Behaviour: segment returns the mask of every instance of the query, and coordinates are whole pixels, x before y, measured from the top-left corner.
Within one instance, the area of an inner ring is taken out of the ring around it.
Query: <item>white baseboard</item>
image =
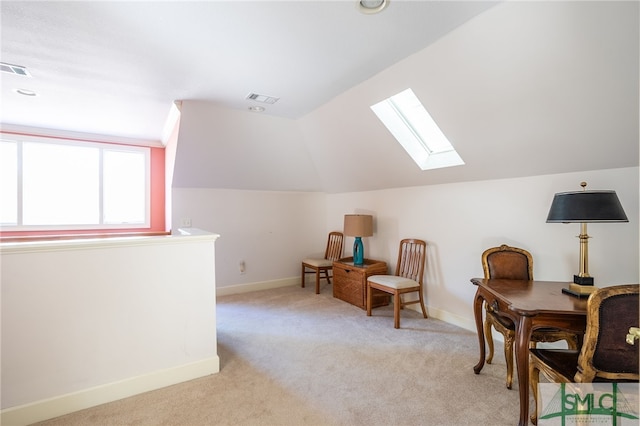
[[[216,373],[220,370],[219,357],[216,356],[192,363],[154,372],[99,386],[19,406],[13,407],[0,411],[0,423],[4,426],[22,426],[57,417],[77,411],[128,397]]]
[[[262,290],[277,288],[296,285],[300,286],[300,277],[293,277],[291,278],[287,278],[275,280],[258,282],[221,287],[216,287],[216,292],[217,296],[223,296],[243,293]]]
[[[429,316],[457,326],[476,333],[476,327],[475,320],[470,320],[466,318],[460,316],[440,309],[432,308],[427,307],[427,311]]]

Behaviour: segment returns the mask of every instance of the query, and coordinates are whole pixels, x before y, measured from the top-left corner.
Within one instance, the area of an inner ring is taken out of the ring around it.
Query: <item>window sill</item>
[[[67,240],[88,239],[114,238],[133,237],[164,236],[171,235],[171,232],[167,231],[155,232],[144,231],[142,232],[128,232],[106,233],[76,234],[41,235],[10,236],[0,237],[0,243],[25,243],[30,242],[53,241]]]

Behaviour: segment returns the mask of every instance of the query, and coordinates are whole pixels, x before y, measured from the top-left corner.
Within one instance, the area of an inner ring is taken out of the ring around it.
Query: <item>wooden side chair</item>
[[[503,245],[485,250],[482,255],[482,263],[485,279],[533,280],[533,259],[530,253],[524,249]],[[504,353],[507,369],[506,387],[511,390],[513,381],[515,326],[512,320],[493,311],[491,306],[485,304],[485,316],[484,331],[488,347],[487,363],[491,364],[494,353],[494,347],[492,335],[492,327],[504,336]],[[565,340],[570,349],[576,349],[578,344],[578,338],[569,332],[548,328],[544,328],[533,331],[530,346],[535,347],[537,342],[553,342]]]
[[[329,232],[324,258],[307,258],[302,260],[301,288],[305,288],[305,280],[306,274],[315,273],[315,293],[320,294],[320,285],[321,273],[330,285],[331,283],[329,271],[332,271],[334,261],[339,259],[343,256],[344,240],[343,233],[337,231]]]
[[[531,421],[537,424],[537,414],[539,373],[542,372],[550,381],[559,383],[622,382],[639,382],[639,347],[633,340],[627,342],[626,337],[631,327],[637,327],[639,320],[639,284],[600,288],[592,293],[587,302],[587,323],[584,343],[581,350],[547,349],[530,348],[530,363],[529,368],[530,382],[535,403]]]
[[[371,316],[372,308],[372,294],[375,289],[393,295],[394,302],[394,328],[398,329],[400,326],[400,309],[407,305],[419,303],[424,317],[427,318],[423,295],[423,279],[426,257],[426,241],[415,239],[403,239],[400,243],[398,258],[395,275],[373,275],[367,278],[367,316]],[[403,301],[401,295],[413,292],[418,292],[418,299]]]

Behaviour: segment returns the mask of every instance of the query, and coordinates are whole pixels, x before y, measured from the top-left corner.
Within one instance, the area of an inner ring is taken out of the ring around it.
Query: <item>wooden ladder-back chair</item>
[[[415,239],[403,239],[400,243],[398,258],[395,275],[373,275],[367,278],[367,316],[371,316],[372,304],[372,294],[375,289],[393,295],[394,303],[394,328],[398,329],[400,326],[400,309],[407,305],[419,303],[424,317],[427,318],[423,295],[423,280],[426,258],[426,241]],[[418,299],[403,301],[401,295],[413,292],[418,292]]]
[[[337,231],[329,232],[324,258],[307,258],[302,260],[301,288],[305,288],[305,280],[306,274],[315,273],[315,293],[320,294],[320,284],[321,274],[323,274],[329,285],[331,283],[329,271],[332,271],[334,261],[339,259],[343,256],[344,240],[343,233]],[[306,269],[312,269],[309,271]]]
[[[584,343],[581,350],[545,349],[530,348],[530,360],[529,371],[532,393],[536,402],[531,419],[533,423],[537,424],[537,414],[539,373],[541,372],[551,381],[557,383],[622,382],[639,382],[639,347],[633,339],[627,342],[627,335],[632,327],[638,327],[639,317],[639,284],[599,288],[591,294],[587,302],[587,323]]]
[[[530,253],[524,249],[513,247],[503,244],[503,245],[485,250],[482,255],[482,263],[485,279],[533,280],[533,259]],[[511,390],[513,381],[515,325],[512,320],[494,312],[491,306],[485,305],[486,311],[484,329],[489,351],[486,362],[491,365],[494,353],[494,348],[491,328],[493,327],[504,336],[504,353],[507,370],[506,387]],[[530,346],[535,347],[537,342],[552,342],[565,340],[570,349],[577,349],[578,341],[576,336],[568,332],[547,328],[535,330],[532,334]]]

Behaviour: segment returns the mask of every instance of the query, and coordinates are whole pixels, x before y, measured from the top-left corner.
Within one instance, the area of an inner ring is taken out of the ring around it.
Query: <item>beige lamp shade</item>
[[[359,215],[356,214],[352,215],[344,215],[344,234],[348,236],[359,237],[368,237],[373,235],[373,217],[370,215]]]

